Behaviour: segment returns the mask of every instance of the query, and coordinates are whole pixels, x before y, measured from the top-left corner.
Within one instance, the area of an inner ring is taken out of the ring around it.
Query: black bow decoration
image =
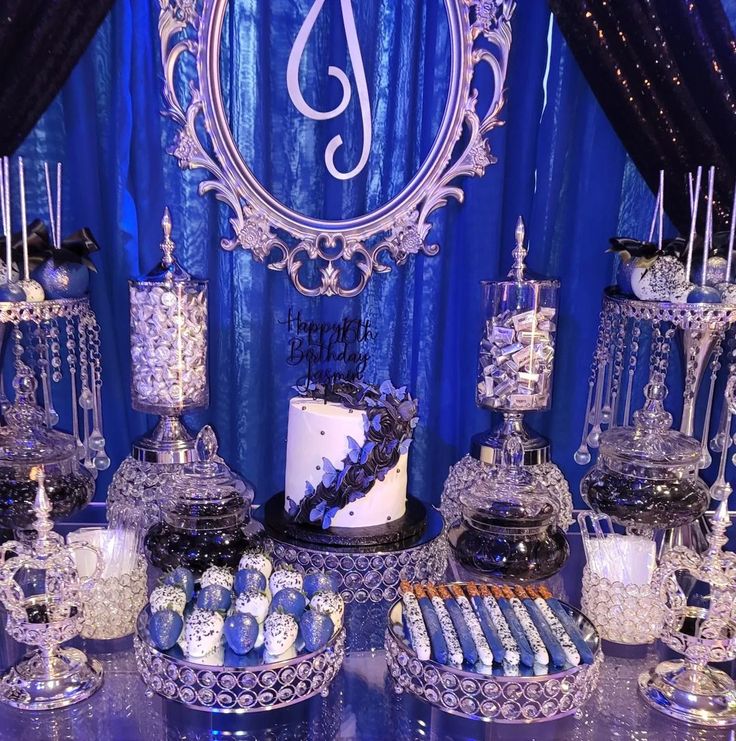
[[[51,243],[47,226],[41,219],[35,219],[28,227],[27,235],[29,262],[32,269],[46,260],[50,258],[58,265],[69,263],[83,264],[89,269],[96,273],[96,268],[89,256],[100,249],[98,244],[89,228],[83,227],[65,238],[59,247],[54,247]],[[14,261],[20,264],[23,259],[23,247],[22,232],[13,233],[11,247]]]
[[[624,237],[612,237],[609,241],[610,243],[609,252],[620,253],[628,253],[630,258],[643,258],[650,259],[658,255],[669,255],[674,256],[680,259],[685,253],[687,245],[687,241],[682,237],[676,237],[663,241],[661,252],[657,244],[652,242]]]

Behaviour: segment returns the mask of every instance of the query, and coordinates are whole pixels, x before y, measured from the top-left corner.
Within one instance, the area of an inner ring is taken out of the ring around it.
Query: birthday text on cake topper
[[[285,325],[288,333],[288,346],[287,365],[304,368],[304,373],[298,382],[298,386],[313,382],[328,385],[337,379],[357,380],[363,377],[371,354],[365,348],[366,344],[377,340],[378,333],[369,319],[343,317],[339,322],[317,321],[304,317],[301,311],[289,307],[286,319],[279,319],[278,324]]]

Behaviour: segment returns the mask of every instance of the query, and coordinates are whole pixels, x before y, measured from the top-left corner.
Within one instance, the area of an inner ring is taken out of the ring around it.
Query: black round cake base
[[[366,547],[402,543],[418,538],[424,533],[427,519],[427,510],[425,505],[415,497],[407,496],[407,505],[405,515],[400,519],[375,526],[360,528],[331,528],[327,529],[303,523],[297,523],[289,518],[284,508],[284,492],[280,492],[269,499],[264,508],[264,521],[266,528],[278,537],[282,536],[305,543],[338,547]]]

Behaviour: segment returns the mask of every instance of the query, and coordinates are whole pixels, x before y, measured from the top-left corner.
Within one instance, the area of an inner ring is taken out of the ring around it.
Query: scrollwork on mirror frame
[[[486,136],[503,123],[499,117],[505,101],[504,88],[512,36],[510,23],[516,0],[445,0],[452,50],[450,89],[438,135],[427,158],[399,194],[375,211],[353,219],[329,222],[288,210],[259,183],[237,151],[227,121],[221,96],[213,81],[219,78],[219,41],[228,0],[160,0],[159,29],[164,77],[165,114],[178,126],[174,144],[169,150],[183,169],[204,168],[210,175],[198,185],[200,194],[211,192],[231,209],[232,236],[222,239],[221,246],[229,251],[240,247],[273,270],[286,270],[297,290],[306,296],[333,295],[351,297],[360,293],[374,273],[388,273],[392,267],[381,260],[385,255],[401,266],[413,254],[437,255],[440,245],[430,243],[431,216],[451,199],[463,202],[464,193],[457,181],[461,176],[482,176],[488,166],[496,162]],[[478,112],[479,91],[473,86],[475,72],[484,64],[490,71],[493,83],[488,109]],[[187,101],[179,98],[181,61],[186,54],[196,59],[197,75],[187,80]],[[319,266],[319,284],[305,286],[303,268],[312,262]],[[344,285],[343,265],[352,262],[356,267],[351,285]],[[202,131],[206,130],[212,142],[206,142]]]

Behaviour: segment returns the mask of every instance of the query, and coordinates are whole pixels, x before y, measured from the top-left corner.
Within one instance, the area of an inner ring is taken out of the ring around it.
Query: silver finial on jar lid
[[[514,258],[514,262],[508,276],[519,281],[523,280],[526,267],[524,262],[528,249],[524,246],[525,232],[525,227],[523,219],[521,215],[519,215],[516,226],[515,233],[515,239],[516,245],[512,252],[512,257]]]
[[[173,261],[173,252],[175,248],[175,244],[171,238],[172,228],[172,222],[169,207],[165,206],[161,223],[164,238],[160,245],[162,251],[164,255],[162,262],[164,266],[170,266]]]

